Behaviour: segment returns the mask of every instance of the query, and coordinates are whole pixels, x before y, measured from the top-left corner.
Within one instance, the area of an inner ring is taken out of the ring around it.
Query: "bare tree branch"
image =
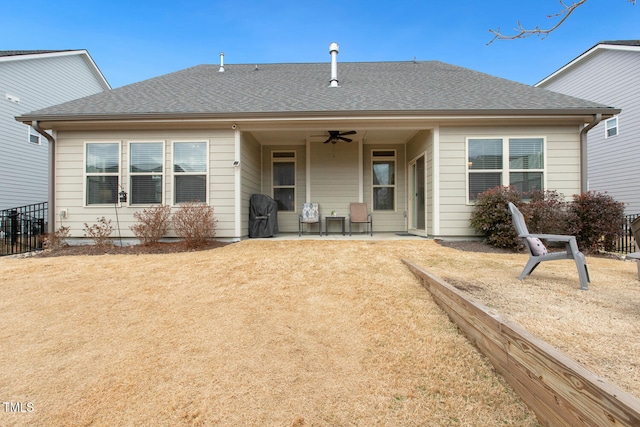
[[[486,44],[488,45],[492,44],[495,40],[510,40],[522,38],[526,38],[531,36],[536,35],[544,39],[553,31],[563,24],[576,9],[584,4],[588,0],[582,0],[576,1],[569,5],[568,5],[562,0],[559,1],[563,8],[561,11],[555,14],[546,16],[550,19],[553,18],[562,17],[555,25],[548,29],[542,29],[538,26],[532,29],[526,29],[519,20],[517,23],[516,34],[510,35],[502,34],[500,27],[496,30],[488,30],[495,36]],[[636,0],[626,0],[634,5],[636,4]]]

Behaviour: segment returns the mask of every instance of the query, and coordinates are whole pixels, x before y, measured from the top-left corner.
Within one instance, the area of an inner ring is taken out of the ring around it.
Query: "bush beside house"
[[[479,195],[471,217],[471,225],[478,233],[484,235],[486,243],[496,247],[518,250],[524,247],[514,228],[508,206],[509,201],[514,203],[524,215],[530,232],[534,234],[552,234],[575,235],[579,246],[582,251],[589,253],[612,250],[618,237],[622,234],[625,219],[624,214],[624,203],[615,201],[610,195],[596,192],[588,192],[573,196],[572,201],[565,201],[563,195],[552,190],[521,193],[514,187],[496,187]]]

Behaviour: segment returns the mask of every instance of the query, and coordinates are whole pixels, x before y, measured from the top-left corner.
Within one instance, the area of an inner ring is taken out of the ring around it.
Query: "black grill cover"
[[[268,196],[260,194],[253,194],[250,199],[249,226],[249,237],[252,238],[271,237],[278,234],[277,213],[277,202]]]

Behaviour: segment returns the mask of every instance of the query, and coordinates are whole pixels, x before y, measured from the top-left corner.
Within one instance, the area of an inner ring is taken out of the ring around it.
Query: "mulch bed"
[[[231,243],[214,240],[209,240],[207,244],[196,247],[188,247],[183,241],[167,242],[162,242],[152,245],[125,245],[121,246],[115,245],[104,245],[100,246],[94,245],[71,245],[53,250],[45,250],[33,255],[39,257],[77,256],[78,255],[111,255],[126,254],[130,255],[149,254],[161,254],[185,252],[193,252],[207,250],[226,246]]]

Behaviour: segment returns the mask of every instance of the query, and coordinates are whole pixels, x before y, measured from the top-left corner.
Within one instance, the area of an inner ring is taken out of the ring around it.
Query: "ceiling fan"
[[[328,139],[324,141],[325,144],[331,142],[332,144],[336,144],[339,140],[342,140],[346,142],[352,142],[353,140],[349,138],[346,138],[345,135],[352,135],[356,134],[356,131],[348,131],[344,132],[336,131],[328,131],[329,135]]]

